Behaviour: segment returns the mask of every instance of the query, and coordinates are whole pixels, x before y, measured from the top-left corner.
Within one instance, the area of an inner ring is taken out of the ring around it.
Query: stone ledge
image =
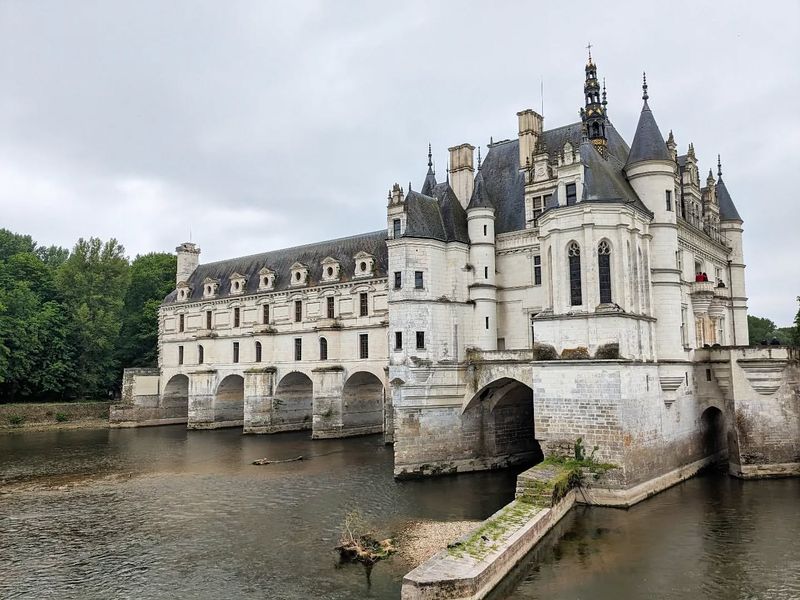
[[[800,462],[750,465],[741,465],[731,462],[729,465],[729,473],[733,476],[743,479],[753,479],[770,478],[793,477],[800,476]]]

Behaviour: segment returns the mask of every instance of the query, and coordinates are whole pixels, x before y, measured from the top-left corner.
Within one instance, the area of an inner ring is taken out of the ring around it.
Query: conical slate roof
[[[626,164],[626,167],[639,162],[653,160],[661,160],[672,161],[671,156],[646,99],[645,100]]]
[[[719,205],[720,215],[720,219],[724,221],[730,221],[734,220],[743,221],[736,208],[720,174],[716,186],[716,194]]]
[[[474,181],[474,186],[473,191],[467,210],[475,208],[495,208],[487,192],[481,169],[479,169]]]
[[[436,180],[435,175],[431,166],[429,166],[427,174],[423,185],[421,191],[422,194],[428,196],[433,196],[434,190],[437,184]]]

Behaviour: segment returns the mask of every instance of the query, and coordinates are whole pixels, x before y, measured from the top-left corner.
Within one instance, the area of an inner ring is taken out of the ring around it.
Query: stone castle
[[[646,79],[641,113],[630,147],[608,117],[606,93],[590,55],[585,70],[582,120],[549,130],[533,109],[518,112],[518,137],[490,143],[483,160],[467,142],[450,148],[447,178],[438,182],[428,152],[428,171],[418,191],[394,185],[388,195],[386,230],[201,265],[199,248],[189,242],[179,246],[176,288],[160,307],[159,369],[125,371],[124,403],[111,412],[117,426],[185,422],[192,429],[240,426],[246,434],[309,429],[315,439],[382,432],[394,448],[397,477],[495,468],[526,462],[569,448],[579,436],[601,458],[620,466],[616,486],[631,498],[645,482],[679,478],[727,452],[731,473],[742,476],[800,473],[800,370],[790,349],[749,347],[741,218],[724,181],[720,161],[704,180],[693,144],[681,155],[671,130],[665,142],[650,106]]]

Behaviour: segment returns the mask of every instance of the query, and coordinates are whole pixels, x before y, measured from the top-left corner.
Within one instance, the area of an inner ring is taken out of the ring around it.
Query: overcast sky
[[[583,3],[503,2],[285,2],[72,1],[0,0],[0,226],[31,235],[40,243],[72,246],[79,236],[119,238],[130,255],[171,250],[190,235],[201,247],[204,262],[384,228],[387,191],[393,182],[422,184],[429,140],[441,180],[445,175],[447,147],[467,141],[477,146],[516,135],[516,111],[541,107],[540,84],[543,80],[545,128],[576,122],[581,104],[587,42],[591,41],[600,76],[607,79],[610,118],[630,144],[641,105],[641,71],[647,70],[651,106],[664,136],[672,128],[682,154],[693,141],[704,177],[721,152],[725,182],[744,220],[749,312],[788,325],[797,311],[800,277],[798,173],[800,169],[800,49],[800,2],[736,2]]]

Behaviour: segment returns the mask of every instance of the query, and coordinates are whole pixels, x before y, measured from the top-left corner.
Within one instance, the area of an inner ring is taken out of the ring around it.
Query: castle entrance
[[[720,409],[712,406],[706,409],[701,416],[701,425],[700,429],[701,435],[703,454],[705,456],[710,456],[718,453],[727,450],[727,438],[724,417]]]

